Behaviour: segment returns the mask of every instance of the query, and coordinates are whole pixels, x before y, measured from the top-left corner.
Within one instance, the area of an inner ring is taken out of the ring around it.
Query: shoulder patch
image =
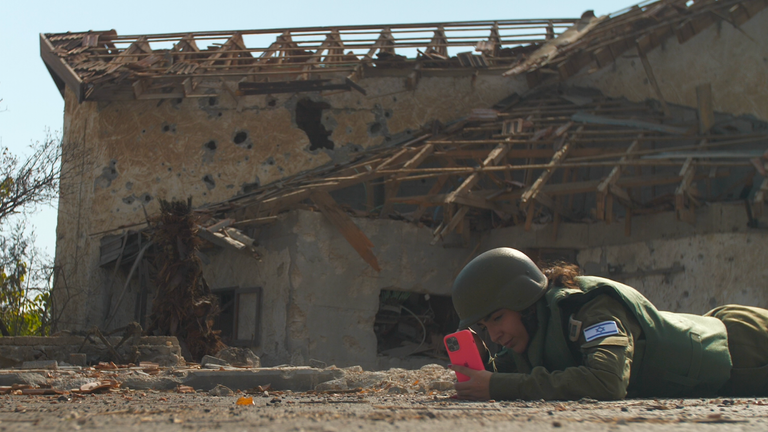
[[[569,319],[569,341],[575,342],[578,340],[580,331],[582,326],[582,322],[574,319],[572,314]]]
[[[584,329],[584,335],[587,343],[588,342],[602,337],[619,334],[617,323],[614,321],[603,321],[605,322],[598,323]]]

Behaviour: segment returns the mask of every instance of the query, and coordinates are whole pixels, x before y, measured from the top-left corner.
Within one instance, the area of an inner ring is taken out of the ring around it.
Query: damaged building
[[[41,35],[41,55],[65,101],[63,173],[57,232],[54,313],[59,330],[115,329],[135,320],[146,328],[156,290],[152,217],[159,212],[161,201],[191,201],[202,248],[197,252],[204,278],[222,309],[215,324],[226,344],[251,347],[266,365],[361,365],[367,369],[417,365],[445,358],[441,336],[457,327],[449,295],[452,280],[468,260],[492,247],[509,246],[524,250],[540,262],[562,260],[578,263],[587,274],[607,276],[636,287],[661,309],[699,314],[725,302],[767,307],[768,217],[765,212],[768,154],[768,14],[765,1],[662,0],[599,17],[587,11],[581,18],[326,27],[122,36],[113,30]]]

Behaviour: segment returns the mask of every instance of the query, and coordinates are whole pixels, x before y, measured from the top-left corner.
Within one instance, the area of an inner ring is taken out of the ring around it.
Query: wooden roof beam
[[[540,190],[546,183],[574,145],[574,141],[567,138],[572,138],[578,135],[584,128],[583,124],[572,134],[567,137],[562,147],[554,155],[542,174],[539,177],[525,192],[521,198],[521,203],[523,206],[536,197]]]
[[[381,218],[387,217],[392,210],[393,204],[390,200],[395,197],[399,190],[400,180],[405,174],[397,174],[393,176],[393,181],[389,182],[385,185],[385,201],[379,216]],[[426,144],[418,151],[419,152],[403,165],[403,169],[408,169],[417,167],[433,153],[434,149],[434,145],[430,144]]]
[[[354,222],[347,213],[342,210],[328,192],[322,190],[318,190],[311,193],[310,199],[315,203],[326,218],[331,222],[363,259],[367,263],[377,272],[381,271],[378,261],[372,250],[374,246],[370,240]]]
[[[696,169],[693,157],[687,157],[680,171],[679,175],[682,179],[678,187],[675,192],[675,209],[679,220],[685,221],[691,224],[695,224],[695,208],[692,202],[689,208],[686,205],[687,198],[690,198],[689,188],[694,178]],[[700,141],[699,146],[706,144],[707,140]]]
[[[597,213],[596,215],[598,220],[606,220],[605,209],[606,200],[610,193],[616,189],[620,190],[619,194],[628,197],[625,192],[616,186],[615,183],[621,175],[623,169],[623,165],[617,165],[601,183],[597,186],[597,200],[596,204],[597,208]],[[644,134],[639,134],[636,140],[632,142],[626,151],[626,154],[620,159],[620,163],[635,157],[632,154],[639,145],[640,141]]]

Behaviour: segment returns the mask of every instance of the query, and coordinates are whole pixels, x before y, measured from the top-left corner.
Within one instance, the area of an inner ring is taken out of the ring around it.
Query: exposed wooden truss
[[[203,80],[230,80],[238,84],[239,95],[334,90],[363,90],[353,83],[368,73],[391,73],[391,69],[410,69],[409,83],[415,83],[419,76],[431,73],[444,74],[448,70],[478,70],[507,75],[525,74],[531,88],[545,81],[565,80],[588,66],[594,69],[605,67],[629,50],[637,50],[649,79],[668,116],[669,112],[645,54],[673,36],[682,43],[718,21],[737,28],[767,6],[766,0],[660,0],[638,5],[605,17],[595,17],[588,12],[580,19],[546,19],[324,27],[140,35],[118,35],[115,31],[49,34],[41,34],[41,55],[63,95],[64,85],[71,87],[80,100],[154,99],[188,97],[210,97],[197,86]],[[305,85],[301,81],[313,81],[315,85]],[[274,41],[264,45],[264,37]]]
[[[118,34],[114,31],[53,34],[41,34],[41,54],[62,92],[64,83],[77,93],[80,100],[104,100],[206,97],[211,95],[197,90],[197,84],[203,79],[225,79],[240,83],[240,90],[249,95],[255,83],[293,83],[309,80],[335,79],[330,85],[347,84],[360,78],[366,70],[417,69],[424,73],[480,67],[500,73],[520,61],[520,52],[529,51],[572,25],[576,19],[535,19],[415,24],[374,25],[163,34],[134,36]],[[318,88],[284,86],[268,89],[272,92],[318,91]],[[468,51],[469,57],[481,59],[466,65],[456,56],[459,51]],[[271,37],[273,42],[264,45],[263,40]]]
[[[667,39],[674,37],[682,44],[715,23],[732,26],[740,31],[739,26],[754,16],[768,5],[764,0],[701,0],[693,1],[663,0],[654,2],[644,2],[606,17],[594,17],[586,13],[572,30],[561,34],[531,54],[526,60],[507,71],[504,75],[526,74],[529,86],[533,87],[544,81],[567,79],[588,66],[592,69],[599,69],[611,64],[625,52],[635,49],[640,57],[651,84],[664,108],[665,113],[669,114],[645,53],[659,46]]]
[[[719,192],[704,193],[696,182],[716,182],[724,186],[768,163],[768,136],[763,133],[739,134],[717,126],[702,136],[696,122],[676,122],[644,104],[633,104],[595,94],[578,96],[592,100],[579,106],[569,101],[573,96],[552,91],[530,95],[503,109],[487,110],[459,119],[442,130],[431,128],[410,140],[390,147],[367,150],[346,165],[315,169],[199,210],[217,220],[262,221],[292,209],[316,207],[326,215],[333,209],[335,223],[367,262],[376,267],[367,239],[348,220],[338,217],[339,205],[333,202],[333,192],[365,184],[368,196],[360,196],[357,204],[344,207],[352,217],[389,217],[429,226],[434,230],[433,244],[455,232],[480,231],[502,226],[521,225],[530,230],[533,224],[611,222],[624,218],[628,236],[631,216],[664,211],[676,211],[681,219],[690,221],[698,205],[735,197]],[[756,214],[761,214],[766,188],[765,181],[750,198]],[[372,184],[384,184],[384,193],[371,198]],[[766,125],[755,124],[757,132]],[[508,128],[511,123],[522,126]]]

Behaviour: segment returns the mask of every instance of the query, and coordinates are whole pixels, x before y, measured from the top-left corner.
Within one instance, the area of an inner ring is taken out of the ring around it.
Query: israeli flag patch
[[[583,331],[585,336],[586,342],[589,342],[595,339],[607,336],[619,334],[619,330],[617,325],[615,321],[605,321],[588,327]]]

